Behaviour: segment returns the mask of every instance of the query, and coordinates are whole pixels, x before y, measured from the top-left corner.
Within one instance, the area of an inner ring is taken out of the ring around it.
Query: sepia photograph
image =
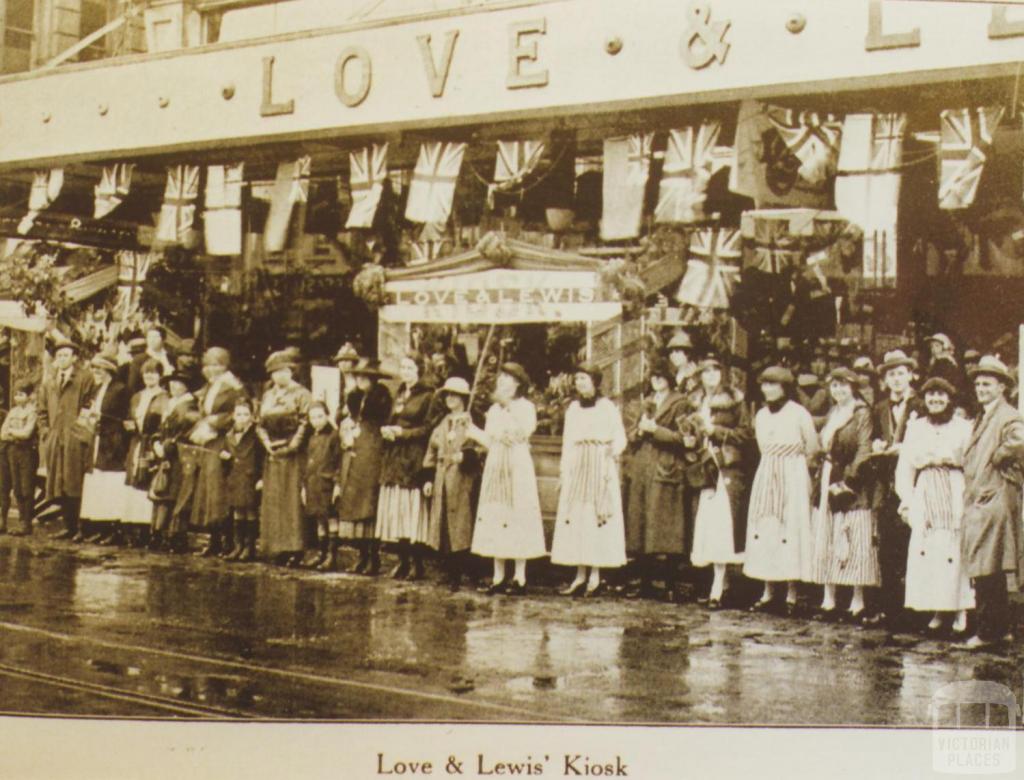
[[[1024,3],[963,0],[0,0],[0,744],[3,777],[378,777],[424,775],[568,777],[899,776],[1015,773],[1024,684]]]

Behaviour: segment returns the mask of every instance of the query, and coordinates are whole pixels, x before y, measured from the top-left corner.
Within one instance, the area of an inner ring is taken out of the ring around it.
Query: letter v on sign
[[[427,77],[433,97],[438,98],[443,96],[450,71],[455,49],[455,45],[459,35],[459,30],[453,30],[446,33],[443,49],[441,55],[441,63],[436,63],[431,44],[432,35],[428,34],[417,37]]]

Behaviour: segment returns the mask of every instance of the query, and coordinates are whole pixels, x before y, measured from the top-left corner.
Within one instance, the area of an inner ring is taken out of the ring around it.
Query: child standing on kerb
[[[30,382],[21,382],[15,386],[12,407],[0,429],[0,456],[4,460],[0,464],[3,474],[3,494],[2,530],[14,535],[25,535],[31,533],[34,505],[35,476],[38,466],[38,450],[36,442],[36,408],[32,396],[35,386]],[[7,523],[9,507],[8,500],[8,490],[13,490],[18,512],[19,527],[8,529]]]
[[[230,517],[229,521],[233,527],[234,546],[225,556],[226,560],[251,561],[256,557],[256,542],[258,534],[258,513],[262,480],[264,449],[258,440],[253,417],[253,408],[249,400],[240,400],[234,406],[232,427],[226,435],[224,449],[219,453],[225,468],[225,486]]]
[[[318,556],[310,562],[309,567],[323,571],[333,570],[336,564],[338,543],[337,518],[334,509],[333,494],[341,457],[340,441],[336,430],[330,421],[329,410],[323,402],[317,401],[312,403],[308,412],[310,427],[307,444],[302,493],[306,522],[313,526],[318,540]]]

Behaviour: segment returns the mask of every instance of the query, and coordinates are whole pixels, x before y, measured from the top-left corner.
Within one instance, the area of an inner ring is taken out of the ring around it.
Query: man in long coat
[[[977,609],[975,634],[963,645],[969,649],[980,649],[1002,641],[1011,628],[1007,573],[1019,574],[1021,561],[1021,486],[1024,481],[1024,421],[1015,408],[1006,401],[1006,395],[1013,382],[1012,374],[998,358],[986,355],[971,372],[980,411],[964,460],[965,487],[963,525],[964,562],[975,589]]]
[[[42,455],[46,470],[46,498],[59,505],[65,529],[54,536],[68,540],[77,534],[84,478],[90,463],[90,443],[84,435],[84,429],[74,426],[80,414],[90,403],[95,388],[91,373],[77,364],[78,346],[68,341],[60,341],[55,346],[51,375],[42,384],[39,394],[38,424],[42,446]]]

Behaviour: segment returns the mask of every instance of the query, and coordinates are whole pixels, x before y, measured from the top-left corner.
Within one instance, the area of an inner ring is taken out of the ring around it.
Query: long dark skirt
[[[196,448],[197,461],[196,466],[195,487],[192,499],[191,525],[198,529],[208,529],[221,523],[227,519],[229,512],[223,462],[218,456],[224,444],[222,439],[216,439],[204,448]]]
[[[301,499],[302,479],[302,456],[296,453],[285,457],[268,458],[264,466],[262,502],[260,512],[260,535],[262,552],[267,555],[303,551],[312,541],[303,511]]]

